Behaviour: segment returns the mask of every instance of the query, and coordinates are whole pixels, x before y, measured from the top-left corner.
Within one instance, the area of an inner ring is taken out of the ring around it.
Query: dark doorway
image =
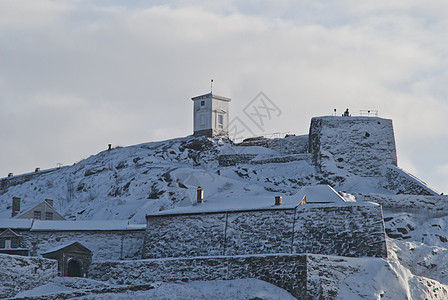
[[[79,263],[75,260],[70,260],[68,264],[68,269],[67,276],[72,277],[81,277],[81,272]]]

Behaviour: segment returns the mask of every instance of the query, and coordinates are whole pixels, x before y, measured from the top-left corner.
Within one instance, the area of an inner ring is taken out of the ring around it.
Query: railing
[[[360,110],[360,116],[377,117],[378,117],[378,110]]]

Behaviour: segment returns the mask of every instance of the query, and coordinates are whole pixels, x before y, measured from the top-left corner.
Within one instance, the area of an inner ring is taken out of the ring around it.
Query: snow
[[[79,242],[75,241],[71,241],[73,242],[69,242],[59,246],[52,248],[40,254],[46,254],[58,251],[72,245]]]
[[[32,226],[31,231],[81,231],[90,230],[101,231],[124,230],[140,230],[146,228],[146,224],[134,224],[130,225],[127,220],[109,220],[77,221],[65,221],[35,220]]]
[[[47,283],[32,289],[18,293],[15,297],[17,298],[32,297],[36,297],[55,294],[64,293],[69,294],[73,292],[81,290],[82,291],[89,289],[96,289],[101,288],[110,287],[110,285],[106,283],[86,278],[68,277],[54,277],[51,281]]]
[[[186,283],[162,283],[158,288],[142,292],[129,292],[121,294],[114,294],[94,295],[83,298],[86,299],[137,299],[164,299],[168,300],[175,299],[202,299],[206,300],[211,299],[221,299],[225,300],[230,299],[240,300],[253,299],[265,299],[280,300],[295,299],[293,296],[284,290],[273,285],[257,279],[241,279],[239,280],[231,280],[225,281],[221,280],[213,281],[201,281]]]
[[[48,220],[17,219],[0,219],[0,228],[23,229],[34,231],[86,231],[90,230],[95,231],[103,231],[126,230],[143,230],[146,228],[146,224],[129,224],[129,220],[98,220],[70,221]]]
[[[88,295],[76,298],[81,299],[105,299],[109,300],[130,299],[186,299],[226,299],[244,300],[251,299],[263,299],[282,300],[295,299],[292,295],[280,288],[266,282],[255,279],[224,280],[208,281],[195,281],[187,283],[162,283],[154,284],[155,288],[144,291],[128,291],[108,293],[95,291],[89,292],[90,289],[96,289],[107,286],[103,283],[92,280],[77,278],[56,278],[51,282],[28,291],[21,292],[15,297],[30,297],[49,296],[58,294],[65,295],[74,295],[79,290]],[[76,284],[76,280],[82,282],[82,285]],[[114,286],[106,285],[111,288],[121,286]]]
[[[346,200],[338,194],[333,188],[328,185],[316,185],[314,186],[307,186],[302,188],[296,195],[296,197],[301,198],[306,197],[306,203],[342,203]]]
[[[22,229],[30,229],[32,226],[33,220],[29,219],[0,219],[0,228]]]
[[[16,295],[17,298],[26,297],[36,297],[46,295],[59,293],[63,292],[67,292],[74,291],[74,289],[65,286],[61,284],[51,282],[41,286],[35,288],[31,290],[23,291]]]
[[[347,201],[334,190],[334,189],[327,185],[317,185],[315,186],[303,187],[295,196],[282,196],[282,205],[274,205],[275,194],[270,196],[266,195],[252,196],[246,196],[230,198],[220,198],[219,196],[206,198],[202,204],[194,203],[192,206],[180,207],[150,214],[148,215],[160,215],[175,214],[194,213],[213,212],[236,211],[264,209],[282,209],[286,208],[290,209],[296,207],[306,195],[306,204],[343,204]]]
[[[172,209],[178,207],[192,207],[196,200],[196,188],[201,185],[204,189],[205,205],[216,206],[221,202],[219,209],[245,207],[268,207],[273,204],[275,196],[282,196],[284,205],[299,203],[302,199],[298,193],[303,186],[318,185],[322,180],[311,163],[307,159],[283,163],[255,164],[244,164],[227,167],[219,167],[218,158],[220,154],[255,154],[257,158],[277,157],[289,154],[258,146],[234,146],[225,139],[214,139],[186,137],[182,138],[127,147],[101,152],[71,166],[53,170],[35,177],[21,184],[10,186],[0,198],[0,218],[8,218],[11,212],[7,210],[13,196],[22,198],[21,207],[31,207],[48,198],[54,199],[54,208],[68,220],[127,220],[131,223],[144,223],[146,214]],[[356,176],[348,175],[342,186],[333,186],[339,191],[352,192],[365,191],[382,192],[376,179],[362,180]],[[308,197],[309,202],[314,197]]]

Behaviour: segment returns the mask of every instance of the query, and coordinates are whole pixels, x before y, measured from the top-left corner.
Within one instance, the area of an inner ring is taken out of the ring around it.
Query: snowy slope
[[[342,281],[338,287],[341,299],[349,297],[372,299],[372,295],[385,296],[390,299],[397,297],[444,299],[448,277],[446,270],[448,247],[448,198],[444,196],[435,197],[395,195],[396,191],[387,189],[386,179],[381,177],[363,177],[335,167],[332,174],[318,172],[306,153],[283,151],[281,147],[237,146],[227,139],[194,138],[190,136],[166,141],[149,143],[100,152],[73,165],[37,174],[29,174],[22,178],[16,176],[7,184],[0,185],[0,218],[10,218],[12,197],[22,197],[22,212],[47,198],[53,199],[55,208],[69,220],[125,220],[131,223],[145,223],[145,214],[176,208],[190,208],[195,201],[197,185],[204,187],[205,207],[253,207],[274,201],[274,196],[282,195],[286,204],[298,203],[303,196],[302,187],[328,183],[343,195],[346,201],[374,201],[383,205],[386,230],[390,238],[388,243],[390,263],[385,264],[372,261],[366,264],[357,276]],[[378,281],[382,277],[390,279]]]
[[[364,178],[341,171],[336,182],[318,172],[308,159],[294,158],[290,161],[290,154],[258,146],[235,147],[229,139],[218,139],[186,137],[182,138],[115,149],[101,152],[71,166],[65,167],[34,177],[23,183],[0,189],[0,218],[8,218],[11,214],[10,210],[12,197],[22,197],[22,212],[48,198],[54,200],[54,206],[66,219],[77,220],[125,219],[135,223],[145,223],[144,216],[149,213],[181,206],[190,206],[195,201],[197,185],[203,187],[206,201],[237,199],[243,200],[248,197],[257,197],[261,196],[273,199],[275,195],[294,196],[303,186],[321,184],[330,184],[337,190],[348,192],[381,193],[392,193],[381,187],[381,178]],[[229,166],[220,166],[220,159],[227,157],[237,160],[249,155],[253,161]]]

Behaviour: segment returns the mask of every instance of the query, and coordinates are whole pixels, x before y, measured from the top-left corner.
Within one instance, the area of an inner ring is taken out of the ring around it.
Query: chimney
[[[55,202],[51,199],[45,199],[46,202],[52,207],[53,207],[53,202]]]
[[[108,150],[109,152],[112,148],[112,144],[108,144]]]
[[[278,206],[282,204],[282,197],[280,196],[275,196],[275,205]]]
[[[203,191],[202,187],[198,186],[197,191],[197,203],[199,204],[203,203]]]
[[[20,209],[20,202],[21,198],[17,197],[13,197],[12,206],[12,215],[10,216],[15,217],[18,213],[19,215]]]

